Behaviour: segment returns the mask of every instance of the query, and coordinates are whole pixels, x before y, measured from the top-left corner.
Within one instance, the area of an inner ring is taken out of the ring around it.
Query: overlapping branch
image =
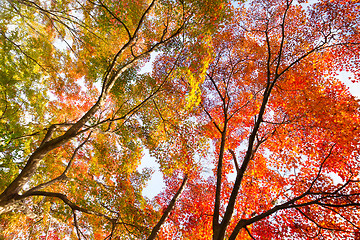
[[[156,1],[154,0],[145,11],[139,21],[134,33],[132,34],[132,38],[122,46],[113,59],[104,75],[102,91],[97,101],[77,122],[73,123],[65,133],[60,136],[51,139],[52,134],[55,130],[55,126],[50,128],[49,129],[42,143],[33,153],[28,160],[25,166],[18,176],[11,183],[0,196],[0,213],[6,212],[11,210],[14,199],[17,197],[19,192],[23,187],[31,178],[34,174],[44,156],[52,150],[61,146],[75,137],[82,133],[83,128],[85,125],[103,105],[111,89],[116,81],[125,70],[129,68],[139,60],[148,55],[158,47],[168,42],[178,35],[185,26],[185,22],[168,37],[167,38],[161,37],[159,41],[154,44],[137,56],[132,58],[123,65],[118,67],[116,64],[119,57],[124,51],[130,47],[132,43],[137,37],[138,32],[143,25],[145,19],[154,6]],[[141,106],[145,102],[149,99],[147,99],[129,112],[129,114]],[[37,191],[31,192],[36,194]],[[152,98],[151,94],[148,98]],[[91,129],[86,129],[87,131]]]

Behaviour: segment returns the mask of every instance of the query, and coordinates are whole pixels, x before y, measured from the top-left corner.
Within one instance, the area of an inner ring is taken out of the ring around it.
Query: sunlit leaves
[[[209,48],[211,52],[205,78],[201,78],[201,66],[203,58],[192,55],[185,60],[182,67],[183,74],[178,74],[172,82],[181,91],[195,110],[196,122],[202,124],[198,132],[210,139],[215,153],[211,156],[214,166],[214,176],[220,169],[222,178],[216,177],[221,180],[221,198],[220,217],[231,211],[225,211],[233,186],[233,179],[236,172],[234,161],[241,166],[242,161],[249,160],[234,207],[234,222],[230,222],[228,230],[229,235],[240,218],[245,221],[269,211],[297,196],[302,196],[296,204],[315,203],[306,209],[281,211],[269,239],[287,236],[296,232],[298,237],[315,236],[317,230],[326,237],[332,235],[326,230],[342,228],[335,236],[347,236],[347,231],[352,232],[352,223],[356,222],[355,212],[336,218],[339,214],[324,207],[333,204],[345,204],[350,189],[357,190],[352,181],[356,182],[358,157],[358,139],[357,134],[359,122],[358,102],[334,76],[337,72],[345,69],[354,73],[359,70],[358,57],[353,55],[359,50],[357,21],[353,11],[357,7],[346,1],[338,5],[322,2],[314,5],[313,10],[307,10],[302,6],[290,1],[253,1],[243,7],[238,8],[234,23],[220,29],[212,36]],[[198,210],[193,209],[179,217],[185,222],[178,223],[191,229],[192,220],[187,217]],[[266,237],[266,227],[262,228],[260,222],[249,230],[260,237]],[[339,196],[328,196],[332,190],[334,195],[342,185],[343,190]],[[284,214],[290,214],[294,220],[285,220]],[[170,225],[167,234],[177,231]],[[241,231],[238,236],[247,237],[246,231]],[[226,149],[233,149],[235,153],[232,157]],[[251,141],[255,141],[251,149],[246,149]],[[359,201],[356,193],[350,201]],[[318,199],[323,205],[319,207],[314,199]],[[345,16],[339,16],[334,9],[342,12]],[[331,215],[329,219],[324,218],[326,214]],[[269,222],[277,217],[271,216]],[[201,102],[197,97],[201,94]],[[251,140],[252,132],[255,137]]]
[[[320,1],[311,4],[304,1],[272,1],[254,0],[245,4],[222,1],[178,1],[174,0],[144,1],[35,1],[1,1],[0,37],[0,158],[1,190],[8,189],[13,192],[0,200],[0,205],[12,201],[20,204],[1,216],[2,237],[15,238],[23,234],[38,238],[75,238],[83,234],[89,238],[143,239],[147,237],[168,205],[185,175],[189,177],[188,185],[159,233],[159,239],[210,239],[222,229],[224,235],[218,238],[243,239],[257,238],[270,239],[294,237],[298,239],[315,238],[348,238],[354,236],[358,221],[359,189],[359,103],[335,76],[340,70],[352,73],[356,83],[359,72],[359,47],[358,4],[348,0]],[[155,157],[167,187],[153,201],[144,197],[142,191],[153,172],[152,168],[138,171],[145,147]],[[17,190],[10,185],[15,176],[31,175]],[[142,73],[144,64],[156,55],[152,73]],[[23,170],[36,161],[30,173]]]

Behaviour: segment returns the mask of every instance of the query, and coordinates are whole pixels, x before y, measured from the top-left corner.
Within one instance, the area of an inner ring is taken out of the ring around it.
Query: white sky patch
[[[140,69],[139,74],[150,73],[152,71],[153,67],[153,63],[155,59],[160,53],[158,52],[152,52],[150,55],[150,60]]]
[[[141,161],[141,163],[139,166],[137,170],[141,172],[144,168],[149,168],[153,170],[154,170],[154,172],[151,177],[149,181],[147,182],[146,186],[143,190],[142,195],[150,199],[154,198],[157,195],[163,190],[165,186],[164,182],[163,175],[160,170],[159,166],[161,166],[156,162],[156,158],[151,156],[148,149],[144,149],[144,156]],[[160,53],[156,52],[154,52],[150,54],[150,60],[142,67],[138,73],[139,74],[151,73],[151,72],[153,68],[153,63],[155,59]]]
[[[18,26],[19,25],[12,24],[8,24],[6,27],[8,32],[11,32],[16,30]]]
[[[354,74],[350,72],[342,71],[344,72],[339,72],[337,78],[345,84],[349,89],[350,93],[358,99],[360,99],[360,84],[359,82],[355,82],[355,83],[350,80],[354,78]]]
[[[332,180],[334,185],[339,184],[343,184],[345,183],[342,179],[337,173],[331,172],[329,175],[329,176]]]
[[[145,168],[149,168],[153,170],[154,170],[154,172],[151,177],[151,179],[147,182],[147,186],[143,189],[142,195],[151,199],[157,195],[162,191],[165,186],[163,179],[163,176],[159,168],[160,165],[156,162],[156,158],[151,156],[148,149],[144,149],[144,157],[142,158],[141,163],[137,170],[141,172]]]
[[[68,46],[65,41],[62,40],[58,38],[53,42],[54,47],[61,51],[65,51],[68,50]],[[71,42],[67,42],[70,44],[71,46]]]
[[[81,91],[86,92],[87,90],[85,83],[85,78],[84,76],[76,80],[76,83],[81,87]]]

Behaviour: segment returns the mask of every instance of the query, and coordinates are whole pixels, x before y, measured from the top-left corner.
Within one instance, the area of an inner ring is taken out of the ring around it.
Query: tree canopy
[[[8,0],[0,2],[0,227],[0,239],[234,239],[356,239],[360,237],[360,103],[339,79],[339,73],[344,72],[351,75],[354,82],[358,82],[360,74],[360,4],[353,0],[310,1],[300,0],[199,1],[195,0],[63,0],[53,1]],[[155,170],[148,168],[139,170],[146,151],[155,158],[163,175],[165,188],[151,200],[142,193]],[[152,56],[156,56],[151,72],[142,71]]]

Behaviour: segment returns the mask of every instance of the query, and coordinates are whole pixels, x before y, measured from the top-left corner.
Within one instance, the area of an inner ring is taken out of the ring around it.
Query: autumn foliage
[[[0,239],[214,239],[359,239],[360,224],[360,105],[341,80],[345,72],[357,84],[360,76],[360,4],[353,0],[311,1],[298,0],[206,1],[188,0],[82,1],[1,1],[0,30]],[[159,164],[165,187],[151,200],[142,193],[155,169],[140,167],[149,155]],[[151,63],[151,73],[143,68]]]

